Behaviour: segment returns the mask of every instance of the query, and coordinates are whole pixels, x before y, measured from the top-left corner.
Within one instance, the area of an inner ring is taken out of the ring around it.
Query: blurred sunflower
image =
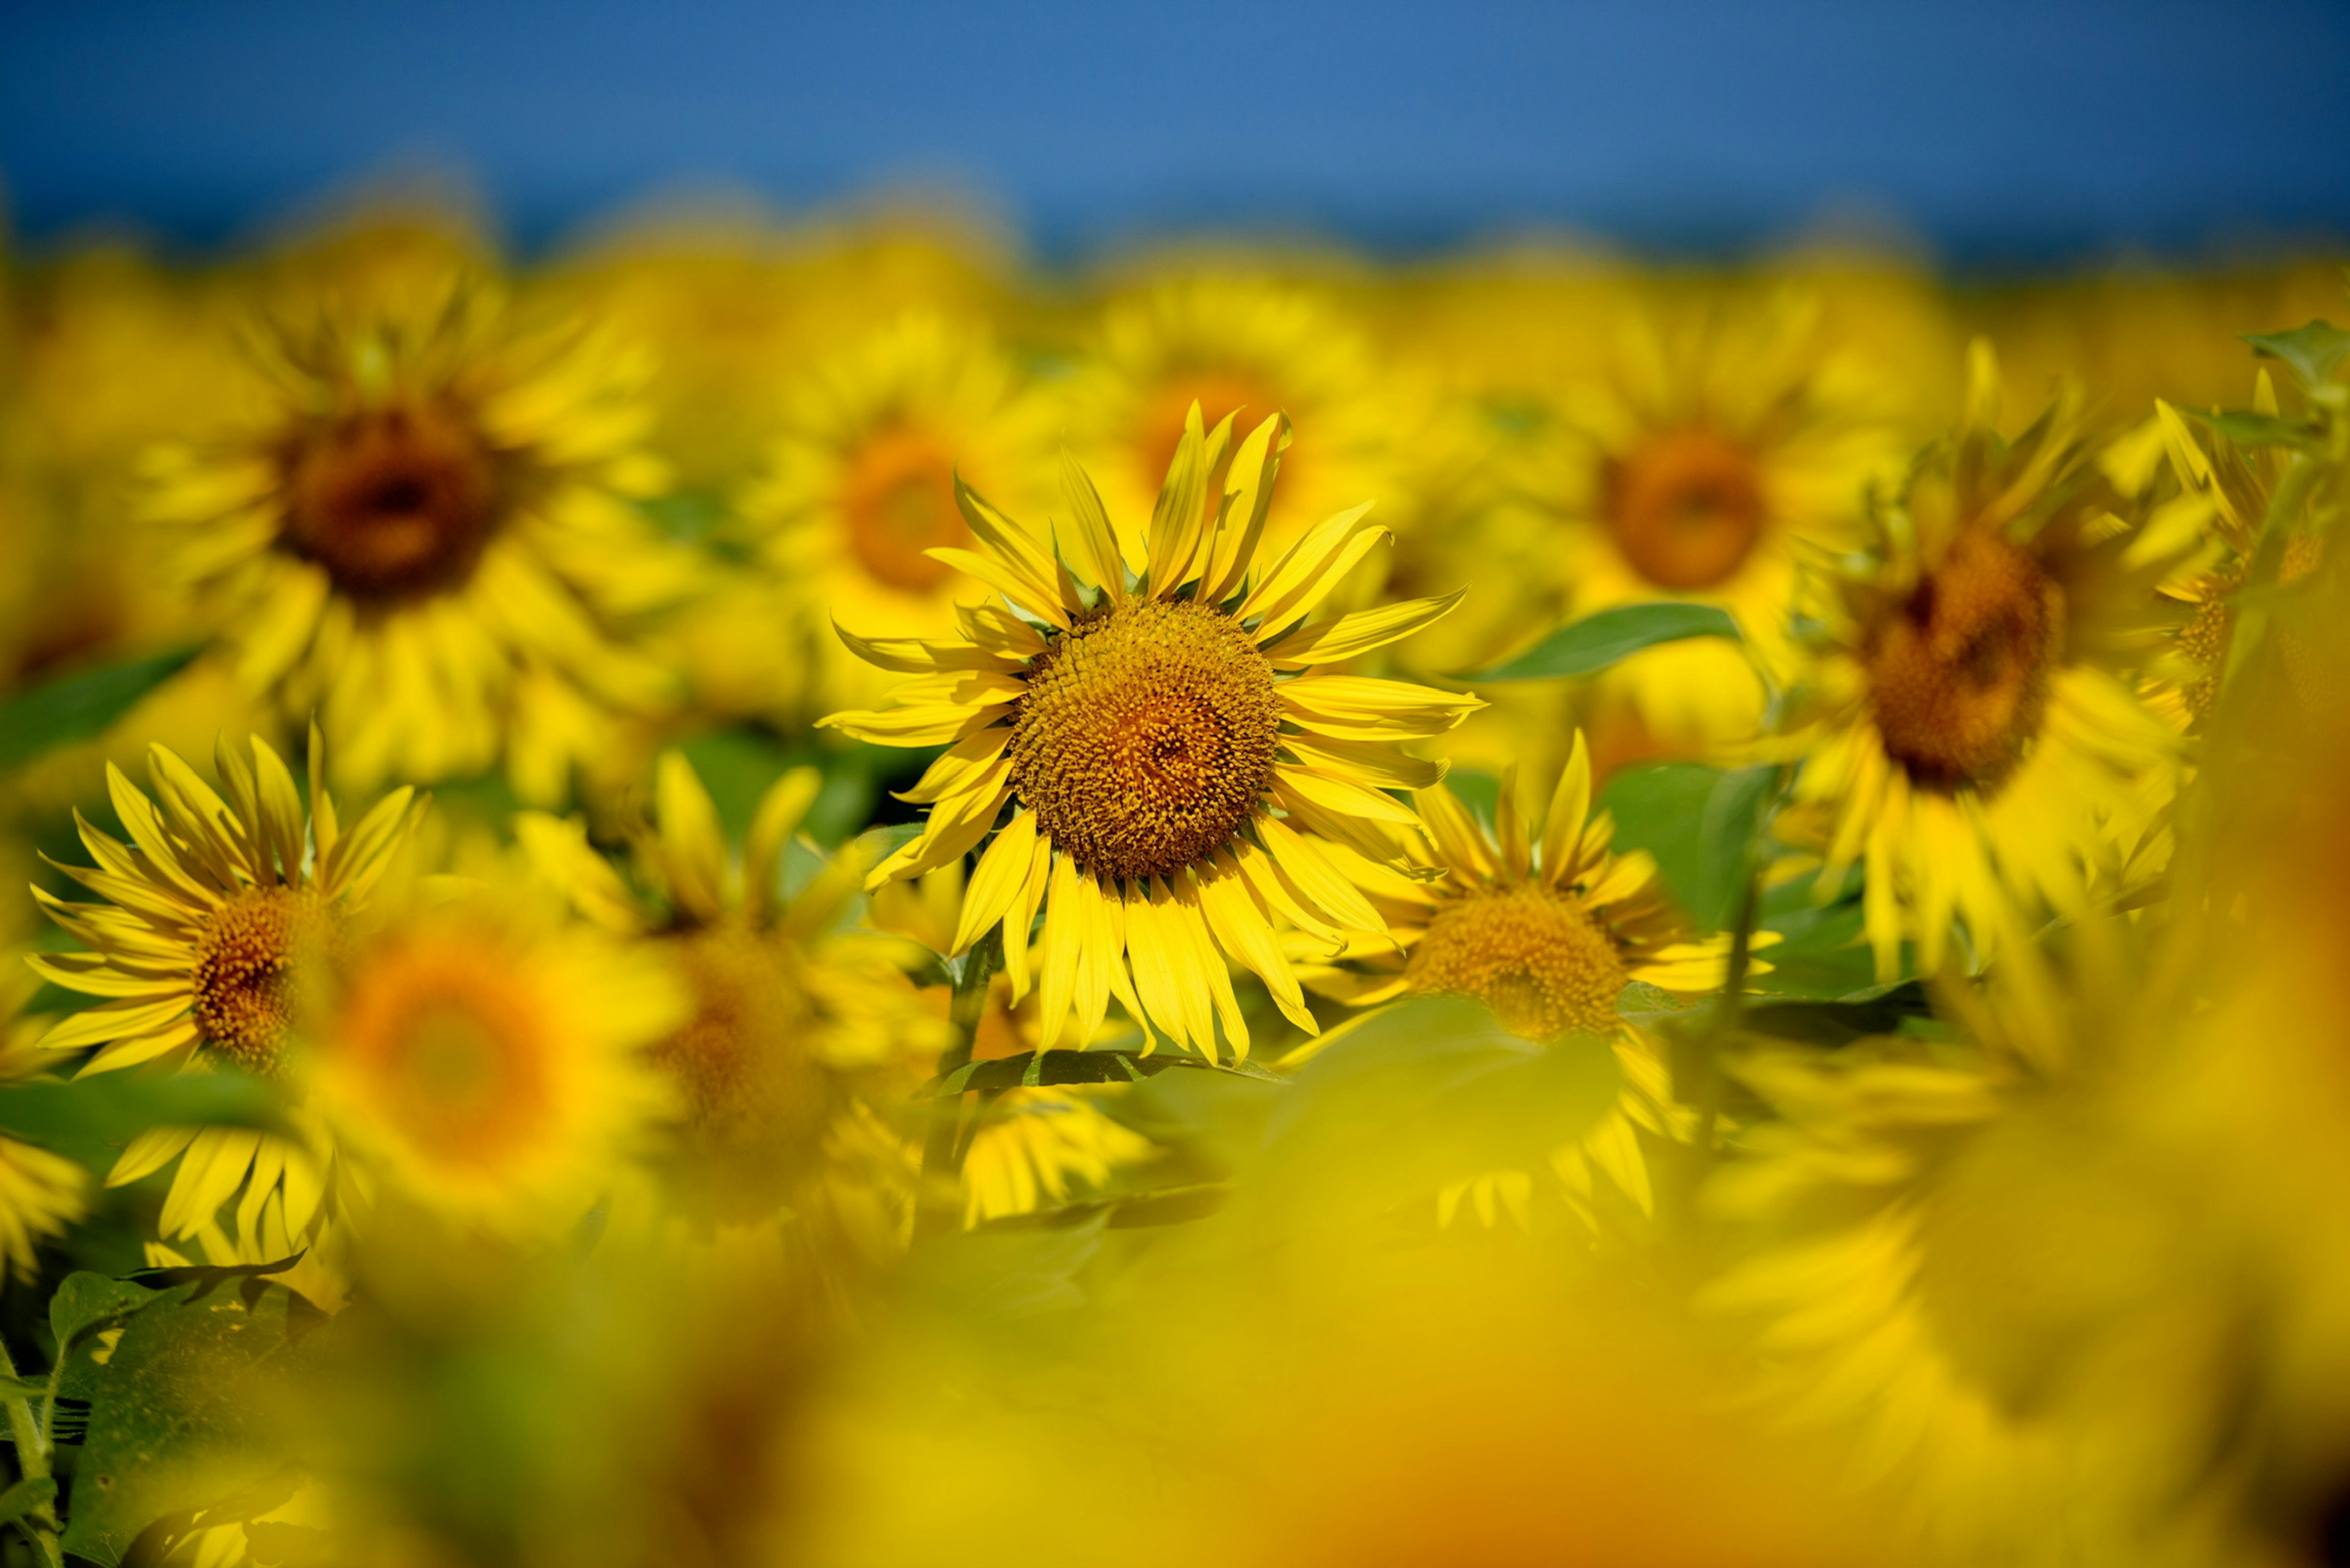
[[[2114,510],[2128,505],[2089,459],[2076,400],[2066,394],[2011,443],[1992,429],[1996,369],[1988,345],[1977,343],[1970,359],[1969,411],[1953,441],[1928,451],[1898,497],[1874,510],[1867,546],[1823,571],[1815,587],[1812,713],[1794,742],[1804,760],[1794,800],[1826,822],[1822,888],[1836,887],[1856,860],[1866,866],[1865,928],[1883,979],[1898,974],[1903,939],[1915,940],[1920,969],[1939,969],[1957,920],[1981,958],[2041,909],[2080,909],[2093,870],[2114,861],[2110,818],[2144,814],[2143,786],[2176,753],[2176,732],[2137,694],[2136,675],[2161,649],[2168,615],[2155,589],[2199,540],[2193,513],[2143,529]]]
[[[1655,1041],[1618,1015],[1618,997],[1633,981],[1685,995],[1718,990],[1724,981],[1726,940],[1696,940],[1664,893],[1654,860],[1644,852],[1611,854],[1612,817],[1592,813],[1588,747],[1579,733],[1545,815],[1537,822],[1519,810],[1513,773],[1505,778],[1490,831],[1441,784],[1417,791],[1419,828],[1401,837],[1408,861],[1436,874],[1430,881],[1378,874],[1367,893],[1392,936],[1392,946],[1353,937],[1343,952],[1299,971],[1306,987],[1365,1008],[1415,995],[1461,995],[1482,1002],[1515,1034],[1540,1042],[1578,1033],[1609,1040],[1624,1076],[1614,1114],[1551,1161],[1573,1204],[1588,1220],[1595,1176],[1604,1176],[1643,1213],[1653,1212],[1654,1191],[1640,1137],[1679,1137],[1689,1117],[1671,1099],[1668,1070]],[[1528,1178],[1513,1172],[1443,1195],[1448,1218],[1466,1191],[1490,1224],[1496,1198],[1522,1209]],[[1292,1064],[1336,1043],[1336,1031],[1292,1054]]]
[[[842,928],[866,863],[854,850],[831,857],[790,896],[784,891],[785,854],[822,780],[813,768],[787,772],[761,798],[737,867],[708,792],[682,754],[667,753],[657,764],[654,824],[636,842],[634,886],[588,843],[584,824],[534,813],[516,817],[515,831],[533,864],[592,923],[668,965],[692,1003],[684,1022],[651,1046],[649,1060],[675,1085],[682,1110],[670,1176],[691,1204],[733,1219],[771,1214],[786,1202],[805,1208],[810,1177],[828,1171],[827,1156],[844,1123],[872,1114],[863,1101],[903,1098],[908,1073],[923,1071],[947,1042],[946,1023],[921,999],[905,971],[913,954],[900,938]]]
[[[1230,418],[1243,430],[1279,412],[1302,432],[1284,457],[1284,492],[1266,520],[1263,545],[1284,550],[1312,524],[1368,494],[1396,502],[1399,462],[1417,430],[1417,391],[1397,367],[1376,357],[1361,327],[1322,292],[1252,277],[1204,276],[1170,282],[1115,300],[1104,309],[1090,352],[1060,388],[1065,440],[1099,483],[1127,564],[1139,568],[1146,541],[1132,524],[1150,512],[1195,403],[1209,429]],[[1213,510],[1224,475],[1211,472],[1203,504]]]
[[[621,1182],[675,1108],[675,1097],[647,1054],[690,1013],[690,1000],[671,970],[651,955],[562,917],[522,887],[484,885],[396,911],[348,948],[306,993],[298,1026],[304,1047],[289,1064],[332,1139],[372,1194],[392,1191],[432,1214],[500,1236],[546,1236],[573,1222]]]
[[[1534,507],[1556,521],[1555,564],[1574,618],[1620,604],[1679,599],[1718,604],[1736,617],[1751,649],[1771,667],[1783,665],[1799,562],[1806,551],[1839,551],[1857,539],[1864,495],[1871,482],[1898,475],[1901,444],[1887,382],[1855,346],[1824,341],[1815,297],[1784,290],[1758,304],[1723,304],[1676,318],[1653,310],[1633,315],[1604,374],[1574,382],[1557,397],[1557,436],[1525,447],[1522,483]],[[1624,662],[1602,682],[1598,708],[1629,707],[1623,719],[1677,751],[1752,736],[1761,723],[1763,691],[1745,653],[1718,639],[1694,639],[1648,650]]]
[[[37,1271],[36,1251],[42,1242],[62,1234],[88,1210],[88,1174],[76,1162],[13,1137],[0,1136],[0,1255],[9,1277],[28,1281]],[[48,1026],[47,1019],[26,1016],[25,1010],[40,986],[40,977],[0,956],[0,1083],[18,1083],[39,1076],[47,1060],[37,1041]]]
[[[906,798],[931,806],[921,834],[874,869],[868,886],[919,875],[972,851],[1016,794],[1021,805],[977,864],[954,939],[958,952],[1000,924],[1015,996],[1028,986],[1028,929],[1043,909],[1041,1041],[1054,1044],[1076,1006],[1081,1040],[1098,1025],[1113,992],[1136,1020],[1212,1058],[1219,1025],[1237,1054],[1249,1045],[1226,959],[1255,971],[1286,1017],[1311,1033],[1315,1026],[1273,933],[1278,917],[1335,942],[1342,930],[1378,932],[1380,918],[1315,843],[1357,841],[1386,854],[1376,825],[1409,826],[1411,814],[1382,790],[1435,784],[1444,765],[1404,756],[1391,743],[1449,730],[1477,701],[1414,686],[1318,674],[1318,668],[1405,637],[1450,610],[1457,594],[1302,624],[1351,566],[1386,535],[1354,507],[1312,528],[1261,577],[1251,573],[1271,508],[1286,420],[1267,418],[1224,466],[1230,420],[1208,435],[1194,407],[1155,509],[1144,570],[1129,581],[1107,514],[1083,469],[1065,467],[1066,534],[1052,554],[967,487],[957,497],[988,554],[942,553],[1003,592],[1005,604],[962,611],[962,642],[844,638],[863,658],[920,678],[898,687],[893,709],[833,714],[824,724],[879,745],[949,747]],[[1231,474],[1221,505],[1207,509],[1208,475]]]
[[[972,543],[955,500],[956,477],[1021,509],[1039,493],[1047,470],[1045,408],[984,332],[933,315],[912,314],[812,372],[790,402],[764,475],[743,499],[742,512],[758,532],[761,558],[808,615],[816,656],[825,671],[827,706],[877,696],[873,670],[817,629],[827,615],[879,636],[951,635],[955,597],[979,586],[929,551]]]
[[[220,619],[239,679],[296,717],[314,710],[338,746],[338,776],[363,787],[391,775],[421,783],[477,773],[504,758],[514,786],[526,800],[554,800],[608,738],[615,712],[653,710],[670,698],[671,677],[622,638],[623,624],[679,598],[692,584],[688,559],[660,542],[630,504],[662,483],[662,466],[642,451],[641,363],[585,329],[527,327],[493,291],[454,280],[367,314],[325,308],[309,332],[276,331],[255,341],[256,373],[230,424],[213,440],[157,449],[149,461],[149,513],[172,534],[174,565]]]
[[[109,902],[72,903],[33,889],[52,919],[89,950],[28,955],[32,970],[64,989],[109,1000],[58,1020],[40,1042],[46,1051],[97,1050],[79,1067],[79,1076],[163,1061],[182,1071],[209,1071],[216,1064],[280,1079],[296,1018],[300,971],[341,950],[348,927],[415,828],[412,788],[389,794],[346,831],[324,782],[326,745],[311,732],[308,812],[286,763],[265,741],[251,739],[249,758],[221,740],[214,762],[225,799],[169,749],[150,748],[151,799],[109,764],[110,799],[132,842],[127,846],[76,816],[93,868],[51,864]],[[235,1238],[222,1237],[217,1251],[258,1251],[258,1262],[297,1251],[328,1220],[329,1168],[311,1142],[251,1127],[150,1127],[130,1141],[107,1178],[108,1187],[123,1186],[180,1161],[160,1222],[166,1241],[202,1237],[216,1227],[220,1208],[242,1190]]]

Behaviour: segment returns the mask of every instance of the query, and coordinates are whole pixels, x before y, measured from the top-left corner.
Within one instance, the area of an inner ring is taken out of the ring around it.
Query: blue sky
[[[687,185],[744,187],[789,210],[825,205],[880,187],[963,191],[1057,254],[1186,228],[1301,232],[1407,253],[1536,228],[1578,229],[1647,248],[1718,251],[1781,240],[1826,221],[1892,223],[1960,262],[2035,261],[2137,249],[2199,255],[2216,246],[2350,233],[2350,6],[2336,0],[1944,0],[1944,4],[1657,0],[1612,6],[1378,1],[1278,5],[682,5],[221,0],[209,5],[0,2],[0,173],[17,230],[34,238],[117,222],[202,244],[244,233],[357,177],[416,166],[464,170],[520,241],[539,244],[620,205]]]

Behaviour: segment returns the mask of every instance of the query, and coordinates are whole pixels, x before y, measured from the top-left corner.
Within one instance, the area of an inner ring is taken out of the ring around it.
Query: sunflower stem
[[[29,1399],[16,1394],[5,1400],[7,1416],[22,1480],[42,1480],[50,1476],[49,1446],[42,1422],[35,1417]],[[57,1534],[57,1520],[53,1502],[46,1503],[25,1517],[21,1523],[46,1563],[53,1568],[62,1568],[63,1559]],[[4,1343],[0,1343],[0,1374],[15,1384],[18,1379],[17,1370]]]
[[[956,980],[948,1014],[953,1037],[938,1060],[937,1072],[942,1079],[971,1063],[977,1034],[984,1016],[992,980],[1002,961],[1001,928],[992,928],[969,950]],[[963,1147],[960,1135],[964,1096],[956,1094],[941,1106],[927,1132],[921,1167],[922,1185],[926,1198],[936,1182],[959,1177]],[[918,1220],[918,1228],[926,1231],[945,1229],[951,1217],[951,1208],[928,1204]]]

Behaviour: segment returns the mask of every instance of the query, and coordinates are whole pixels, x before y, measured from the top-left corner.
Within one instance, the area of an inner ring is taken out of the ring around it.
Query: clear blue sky
[[[1539,225],[1580,228],[1645,246],[1720,249],[1786,236],[1831,211],[1885,215],[1960,261],[2036,261],[2137,248],[2189,254],[2243,238],[2350,234],[2350,5],[2341,0],[1639,0],[1619,5],[1313,0],[1309,3],[768,5],[279,0],[158,4],[0,0],[0,173],[17,230],[35,238],[115,220],[201,244],[248,230],[353,178],[405,163],[462,168],[525,244],[684,182],[731,182],[794,209],[909,183],[967,189],[1056,254],[1170,229],[1286,227],[1406,251]]]

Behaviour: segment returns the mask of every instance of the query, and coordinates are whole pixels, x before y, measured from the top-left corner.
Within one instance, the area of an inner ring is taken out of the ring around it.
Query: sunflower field
[[[1977,1563],[2285,1568],[2350,1561],[2350,334],[2331,263],[1971,283],[1841,250],[1709,268],[1534,247],[1409,263],[1227,244],[1045,269],[943,218],[647,225],[521,265],[460,222],[385,208],[200,264],[100,243],[5,260],[0,286],[0,1562],[32,1564],[1298,1568],[1912,1568]]]

